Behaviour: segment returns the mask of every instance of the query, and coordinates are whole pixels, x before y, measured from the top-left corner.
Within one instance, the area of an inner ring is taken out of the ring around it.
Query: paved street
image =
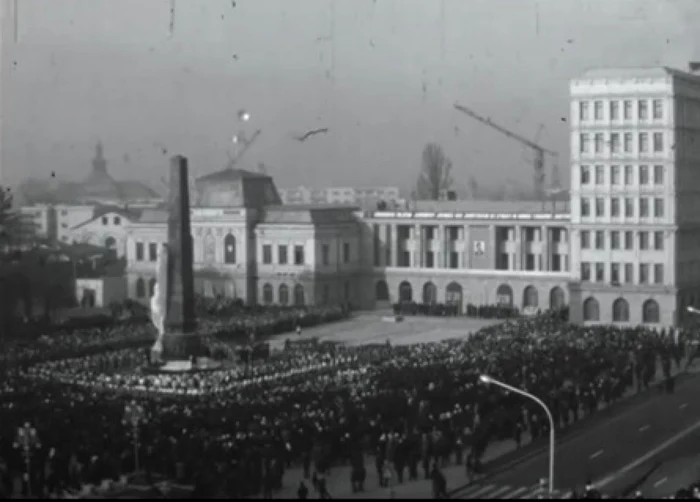
[[[605,487],[606,491],[613,493],[634,493],[637,489],[647,498],[658,498],[673,494],[680,487],[686,487],[700,480],[700,428],[673,445],[620,476]]]
[[[599,423],[560,445],[556,448],[555,477],[555,487],[564,493],[576,488],[581,489],[587,480],[598,480],[618,471],[660,445],[673,436],[697,422],[700,415],[700,401],[696,398],[700,390],[700,379],[693,377],[678,385],[674,395],[661,395],[642,404],[630,412],[621,414]],[[537,456],[454,495],[457,498],[501,498],[496,491],[506,486],[510,489],[531,486],[548,475],[548,452],[543,452]],[[644,475],[644,465],[626,472],[624,477],[606,484],[601,490],[613,494]],[[670,449],[660,453],[659,459],[670,459],[683,453],[683,449],[692,451],[688,440],[682,440],[675,446],[681,450]],[[696,446],[700,446],[700,431],[692,436]],[[493,485],[481,494],[475,487],[484,488]],[[645,462],[647,472],[652,464]],[[669,479],[665,484],[672,485]]]

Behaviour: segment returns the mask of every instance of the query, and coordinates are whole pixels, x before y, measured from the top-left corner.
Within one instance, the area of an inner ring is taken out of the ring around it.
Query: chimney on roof
[[[692,61],[688,63],[688,71],[691,73],[696,73],[700,72],[700,61]]]

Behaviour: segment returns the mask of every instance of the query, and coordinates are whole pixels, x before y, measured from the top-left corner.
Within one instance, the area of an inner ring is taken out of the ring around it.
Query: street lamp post
[[[552,414],[547,406],[544,402],[534,395],[495,379],[487,375],[480,375],[480,381],[486,384],[492,384],[503,388],[516,394],[518,394],[535,402],[544,410],[548,418],[550,425],[549,466],[549,477],[548,490],[550,498],[553,498],[554,486],[554,468],[555,446],[555,425]]]
[[[134,453],[135,471],[139,472],[139,427],[146,417],[146,413],[142,406],[133,401],[125,406],[124,416],[122,421],[124,425],[132,427],[132,436],[134,448]]]
[[[31,457],[34,451],[35,450],[41,447],[40,441],[35,428],[33,428],[29,422],[25,422],[25,424],[17,429],[16,439],[14,444],[15,448],[21,448],[25,461],[26,471],[24,475],[27,483],[27,492],[28,496],[31,496]]]

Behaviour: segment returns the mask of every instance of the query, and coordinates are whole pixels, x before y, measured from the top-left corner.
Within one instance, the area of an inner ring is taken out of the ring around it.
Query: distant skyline
[[[169,155],[187,155],[195,176],[222,169],[234,151],[231,139],[240,129],[235,113],[242,108],[252,114],[246,132],[263,131],[238,167],[254,170],[262,162],[279,186],[396,185],[409,190],[418,174],[423,146],[435,140],[453,161],[457,188],[465,187],[473,174],[482,186],[514,181],[531,186],[531,152],[453,109],[456,100],[524,136],[534,139],[541,124],[540,144],[559,152],[562,183],[568,183],[568,80],[591,67],[668,65],[685,70],[688,62],[700,56],[700,8],[698,0],[291,0],[210,0],[199,2],[177,0],[173,35],[169,35],[169,0],[19,0],[18,44],[13,44],[11,15],[5,17],[3,28],[2,104],[3,108],[1,183],[14,185],[26,177],[47,178],[52,171],[63,181],[80,180],[89,172],[96,142],[102,140],[110,174],[117,179],[140,179],[158,187],[158,180],[167,173]],[[294,136],[321,126],[330,131],[299,143]],[[7,15],[13,0],[1,0]]]

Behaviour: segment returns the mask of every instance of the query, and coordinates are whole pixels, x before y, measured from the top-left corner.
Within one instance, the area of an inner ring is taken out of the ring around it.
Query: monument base
[[[170,360],[157,365],[151,365],[140,368],[140,371],[145,374],[176,374],[199,373],[214,371],[231,367],[227,366],[223,363],[206,357],[198,357],[196,361],[188,360]]]
[[[205,356],[205,349],[200,335],[193,333],[168,333],[163,336],[160,344],[156,343],[152,350],[154,361],[187,360],[193,357],[200,357]]]

